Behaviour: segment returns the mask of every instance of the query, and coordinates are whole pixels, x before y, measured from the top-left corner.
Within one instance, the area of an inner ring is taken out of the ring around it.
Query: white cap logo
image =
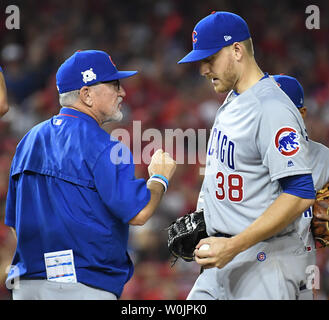
[[[225,35],[224,38],[225,41],[228,41],[232,39],[233,38],[229,35]]]
[[[96,75],[93,71],[93,68],[90,68],[90,69],[83,72],[81,72],[81,73],[83,77],[83,82],[85,83],[89,82],[93,80],[96,80]]]

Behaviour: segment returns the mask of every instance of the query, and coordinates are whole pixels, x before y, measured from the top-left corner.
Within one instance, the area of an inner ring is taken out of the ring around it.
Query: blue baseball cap
[[[56,75],[56,83],[59,93],[62,93],[80,89],[84,86],[88,86],[100,82],[105,82],[129,77],[135,75],[138,71],[118,71],[110,56],[105,51],[91,50],[86,50],[82,51],[77,51],[62,64],[59,68]]]
[[[273,77],[278,84],[281,89],[286,93],[293,102],[297,108],[300,108],[304,106],[304,92],[303,88],[297,79],[293,77],[285,75],[274,75]]]
[[[247,23],[238,15],[228,12],[220,11],[216,12],[214,11],[197,23],[192,33],[192,40],[193,50],[177,63],[186,63],[198,61],[206,58],[214,54],[226,46],[228,46],[236,42],[241,42],[251,37]]]

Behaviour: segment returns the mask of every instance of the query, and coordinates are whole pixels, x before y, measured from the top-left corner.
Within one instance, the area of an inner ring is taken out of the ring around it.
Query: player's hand
[[[170,180],[176,169],[176,164],[175,160],[173,160],[168,153],[163,151],[162,149],[159,149],[153,154],[150,165],[148,167],[148,171],[150,176],[154,175],[155,174],[159,174],[164,176],[169,180]]]
[[[194,252],[195,257],[195,261],[201,266],[206,269],[215,267],[222,268],[233,259],[238,252],[232,246],[231,239],[222,237],[210,237],[200,240]],[[207,244],[210,246],[208,250],[198,250],[203,244]]]

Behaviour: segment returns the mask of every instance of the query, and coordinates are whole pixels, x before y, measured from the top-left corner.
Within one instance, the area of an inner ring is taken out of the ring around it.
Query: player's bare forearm
[[[156,174],[160,176],[161,180],[161,176],[169,181],[174,173],[176,169],[176,162],[170,157],[168,153],[164,152],[162,149],[158,149],[153,155],[148,169],[150,177],[147,184],[148,189],[151,191],[151,198],[147,205],[132,219],[129,222],[129,224],[134,225],[144,225],[153,214],[158,206],[165,191],[164,187],[158,179],[152,180],[152,175]]]
[[[164,193],[164,189],[162,185],[156,182],[150,182],[148,186],[148,188],[151,192],[151,196],[150,200],[146,206],[133,218],[129,221],[130,226],[131,225],[138,225],[140,226],[145,224],[154,213],[160,202]]]
[[[0,72],[0,117],[4,115],[8,110],[9,108],[7,98],[7,90],[4,78],[2,72]]]
[[[206,268],[217,267],[222,268],[238,254],[259,242],[268,239],[281,231],[292,222],[314,203],[314,200],[310,199],[303,199],[283,192],[268,208],[262,215],[255,220],[252,224],[239,234],[231,238],[224,238],[210,237],[201,240],[197,246],[195,252],[195,261]],[[205,243],[210,244],[210,250],[203,251],[198,249]]]

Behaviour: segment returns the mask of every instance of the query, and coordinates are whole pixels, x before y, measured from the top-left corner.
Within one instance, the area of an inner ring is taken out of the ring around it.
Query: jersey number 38
[[[232,174],[228,175],[226,180],[224,175],[222,172],[218,172],[216,176],[217,182],[216,198],[219,200],[224,200],[227,196],[229,200],[234,202],[238,202],[242,201],[243,197],[243,177],[237,174]]]

